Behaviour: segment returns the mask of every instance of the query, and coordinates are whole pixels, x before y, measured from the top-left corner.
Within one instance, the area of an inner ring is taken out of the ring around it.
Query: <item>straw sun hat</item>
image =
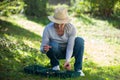
[[[54,16],[48,16],[48,19],[53,22],[56,23],[60,24],[65,23],[69,23],[71,20],[68,15],[68,13],[67,9],[63,7],[58,7],[60,8],[56,8],[54,12]]]

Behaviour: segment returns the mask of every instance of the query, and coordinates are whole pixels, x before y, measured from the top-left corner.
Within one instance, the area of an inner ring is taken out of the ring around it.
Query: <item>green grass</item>
[[[23,70],[24,67],[33,64],[39,64],[48,67],[50,67],[49,60],[45,55],[40,53],[39,49],[41,42],[42,37],[37,33],[36,34],[37,30],[38,29],[34,30],[27,24],[29,28],[25,28],[19,21],[22,20],[26,21],[26,22],[31,20],[30,24],[33,24],[32,21],[37,24],[41,26],[40,27],[45,25],[49,22],[46,18],[41,21],[40,22],[38,18],[34,18],[30,17],[29,19],[23,16],[24,17],[18,16],[17,18],[13,17],[9,18],[1,18],[0,21],[0,80],[58,80],[107,80],[119,80],[120,78],[120,60],[119,54],[120,48],[120,38],[119,33],[120,35],[120,30],[115,27],[119,25],[119,24],[117,20],[112,22],[116,23],[113,25],[111,24],[112,20],[110,21],[106,19],[106,20],[94,18],[86,15],[82,15],[79,17],[74,17],[72,23],[74,23],[78,31],[77,36],[82,36],[85,40],[85,50],[83,66],[83,72],[84,70],[86,76],[84,77],[70,78],[65,79],[44,77],[36,75],[32,75],[24,73]],[[60,64],[61,69],[64,70],[63,67],[64,60],[62,60]],[[73,57],[71,62],[72,66],[72,70],[73,68],[74,58],[73,60]]]

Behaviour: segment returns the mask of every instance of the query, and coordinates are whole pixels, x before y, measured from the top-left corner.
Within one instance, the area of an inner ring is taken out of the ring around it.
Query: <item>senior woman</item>
[[[60,8],[56,8],[54,12],[54,16],[48,16],[48,18],[51,22],[45,27],[42,38],[42,43],[40,49],[41,52],[46,54],[47,56],[50,60],[51,65],[53,70],[60,70],[59,63],[59,59],[66,59],[64,64],[64,68],[68,70],[72,69],[71,68],[70,61],[71,57],[74,57],[75,58],[74,69],[75,71],[80,72],[80,76],[84,76],[84,74],[82,70],[82,64],[84,49],[84,40],[82,38],[78,37],[76,37],[76,30],[74,26],[70,23],[71,19],[69,18],[67,9],[63,7],[58,7]]]

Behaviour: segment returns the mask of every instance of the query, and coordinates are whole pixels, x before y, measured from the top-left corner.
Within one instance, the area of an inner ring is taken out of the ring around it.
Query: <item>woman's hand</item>
[[[69,62],[66,61],[64,65],[64,68],[68,70],[71,70],[71,66]]]
[[[43,48],[45,52],[48,52],[51,47],[52,46],[47,45],[46,44]]]

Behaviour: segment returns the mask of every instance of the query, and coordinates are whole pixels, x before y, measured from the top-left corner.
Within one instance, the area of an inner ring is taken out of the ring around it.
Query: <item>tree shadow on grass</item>
[[[47,58],[42,54],[40,53],[39,48],[37,49],[32,46],[28,46],[23,40],[25,39],[31,41],[37,41],[39,43],[41,39],[41,36],[38,35],[34,33],[22,28],[17,25],[15,25],[11,23],[6,21],[0,20],[0,80],[23,80],[22,78],[23,78],[27,77],[26,76],[22,71],[25,66],[32,64],[40,64],[42,63],[44,58]],[[14,37],[15,39],[15,43],[14,41],[10,36]],[[27,79],[23,79],[25,80]]]
[[[41,17],[31,16],[26,16],[28,20],[38,23],[43,25],[43,27],[49,23],[50,22],[48,18],[46,17],[48,16],[44,17],[46,16]]]
[[[0,46],[1,50],[0,48],[0,54],[1,52],[0,57],[0,76],[1,80],[22,80],[23,77],[24,79],[25,73],[23,71],[24,67],[28,65],[35,64],[39,64],[39,65],[41,64],[45,57],[44,55],[40,54],[39,50],[38,50],[34,48],[30,47],[22,42],[18,45],[19,44],[15,44],[10,41],[6,38],[4,38],[4,40],[6,39],[6,43],[3,42],[5,41],[1,41]],[[12,44],[9,44],[10,43]],[[37,59],[38,58],[40,59]]]
[[[19,26],[6,21],[0,20],[0,34],[2,35],[7,34],[12,36],[12,35],[17,37],[20,38],[18,37],[22,38],[26,38],[32,40],[41,40],[41,36],[34,33],[30,31],[20,27]]]
[[[95,25],[95,21],[94,23],[93,20],[89,17],[91,16],[81,14],[79,15],[75,15],[75,17],[79,20],[78,23],[80,21],[84,23],[86,25]]]
[[[118,29],[120,29],[120,18],[118,17],[113,17],[115,16],[110,17],[106,17],[98,16],[90,16],[80,15],[75,17],[79,18],[77,19],[84,22],[84,24],[88,25],[92,24],[90,25],[95,25],[96,23],[92,21],[93,20],[89,18],[92,18],[97,19],[105,21],[108,21],[109,24],[114,25],[112,26]]]
[[[105,19],[116,28],[119,29],[120,29],[120,18],[112,17],[110,18]]]
[[[120,18],[115,16],[108,17],[96,16],[91,16],[94,18],[99,19],[104,21],[108,21],[109,24],[114,25],[112,26],[118,29],[120,29]]]

